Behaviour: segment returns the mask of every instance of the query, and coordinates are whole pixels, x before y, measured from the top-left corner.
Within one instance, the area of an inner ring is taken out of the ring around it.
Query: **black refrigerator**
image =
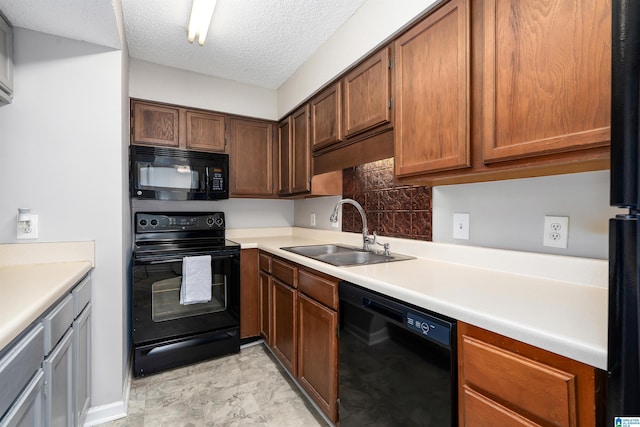
[[[610,219],[608,361],[607,404],[607,426],[618,425],[617,417],[640,417],[640,355],[639,346],[640,314],[639,269],[640,261],[638,247],[640,236],[638,232],[638,216],[640,212],[640,198],[639,189],[640,171],[638,160],[640,142],[639,107],[640,73],[640,0],[612,0],[612,84],[611,137],[611,181],[610,202],[612,206],[628,209],[628,213]]]

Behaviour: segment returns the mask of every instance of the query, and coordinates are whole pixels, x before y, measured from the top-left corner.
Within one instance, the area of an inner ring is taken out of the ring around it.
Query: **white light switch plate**
[[[469,223],[470,213],[453,213],[453,238],[461,240],[469,240]]]

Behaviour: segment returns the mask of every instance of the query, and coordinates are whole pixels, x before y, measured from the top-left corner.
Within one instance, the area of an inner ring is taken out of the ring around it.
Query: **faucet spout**
[[[363,240],[363,250],[368,251],[369,249],[369,244],[372,243],[371,237],[368,235],[367,222],[365,213],[362,207],[358,202],[352,199],[346,198],[339,201],[336,205],[333,212],[330,217],[330,221],[335,224],[338,220],[338,215],[340,207],[345,203],[353,205],[357,210],[361,216],[363,228],[362,230]]]

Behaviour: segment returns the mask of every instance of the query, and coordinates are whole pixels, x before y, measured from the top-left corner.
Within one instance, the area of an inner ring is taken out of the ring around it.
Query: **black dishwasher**
[[[340,349],[339,418],[341,427],[366,426],[457,426],[457,397],[456,324],[454,320],[380,294],[347,282],[339,282],[340,310]]]

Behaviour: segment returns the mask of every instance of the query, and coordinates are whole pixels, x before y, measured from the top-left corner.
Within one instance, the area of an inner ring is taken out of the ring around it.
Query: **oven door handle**
[[[134,260],[134,264],[139,265],[152,265],[169,263],[182,262],[185,257],[179,257],[175,258],[155,260],[148,260],[140,259]],[[223,260],[235,257],[232,255],[216,256],[212,255],[211,257],[212,261],[217,260]]]

